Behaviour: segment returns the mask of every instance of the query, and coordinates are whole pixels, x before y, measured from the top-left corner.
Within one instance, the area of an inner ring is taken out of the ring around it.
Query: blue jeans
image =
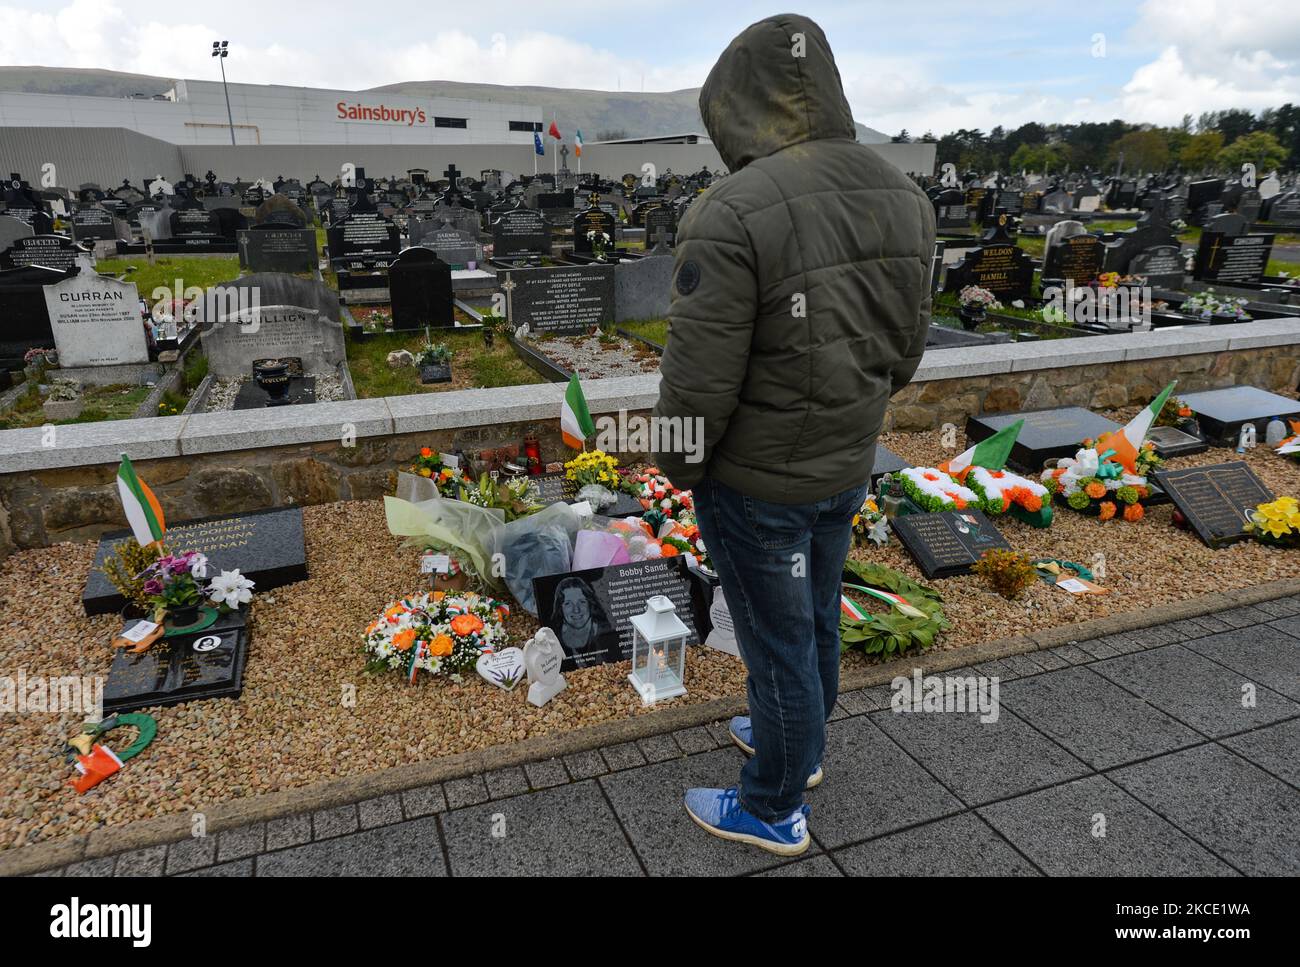
[[[740,800],[745,809],[766,822],[781,822],[802,804],[806,780],[823,758],[826,723],[838,694],[840,654],[839,623],[842,569],[852,540],[851,524],[869,490],[866,483],[817,503],[802,505],[777,504],[751,498],[707,476],[693,491],[698,524],[722,586],[748,676],[747,688],[755,754],[741,770]]]

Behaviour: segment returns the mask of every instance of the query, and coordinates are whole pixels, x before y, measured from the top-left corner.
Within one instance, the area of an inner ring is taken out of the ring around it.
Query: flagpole
[[[556,188],[558,191],[558,149],[553,152],[553,173],[557,181]],[[553,119],[552,130],[558,130],[556,123],[556,116],[553,112]]]

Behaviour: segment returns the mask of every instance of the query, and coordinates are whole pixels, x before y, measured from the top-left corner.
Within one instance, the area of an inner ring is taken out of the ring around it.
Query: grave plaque
[[[914,559],[927,578],[944,578],[968,573],[984,553],[991,549],[1011,550],[1010,546],[990,520],[980,510],[969,508],[965,510],[901,515],[891,518],[890,525],[904,547]]]
[[[526,324],[533,333],[574,334],[586,331],[589,327],[601,325],[614,319],[614,265],[593,265],[501,270],[497,278],[504,278],[500,286],[506,294],[507,317],[514,328]]]
[[[1243,460],[1228,463],[1174,470],[1154,470],[1154,479],[1168,495],[1198,536],[1208,547],[1219,548],[1246,538],[1243,528],[1248,519],[1247,514],[1259,504],[1272,501],[1274,496]]]
[[[127,649],[117,649],[103,690],[103,711],[106,715],[206,699],[238,697],[241,693],[249,636],[242,611],[233,611],[219,617],[211,627],[200,632],[162,638],[143,653],[133,654]]]
[[[551,242],[550,227],[538,212],[528,209],[514,209],[503,213],[492,225],[493,251],[494,258],[507,258],[515,256],[549,256],[551,252]]]
[[[1116,430],[1120,425],[1080,407],[1064,407],[1004,414],[986,414],[969,417],[966,428],[968,443],[977,443],[1021,419],[1025,420],[1008,460],[1011,466],[1035,476],[1042,471],[1045,460],[1064,457],[1074,457],[1084,439],[1095,439],[1099,434]]]
[[[536,577],[532,581],[540,623],[556,632],[565,654],[562,671],[631,659],[632,643],[631,617],[644,612],[647,598],[662,594],[674,602],[677,615],[688,628],[687,645],[699,644],[711,626],[707,614],[710,601],[706,600],[701,583],[693,579],[685,559],[680,556]]]
[[[236,569],[257,584],[253,593],[258,594],[286,584],[306,579],[307,573],[302,508],[267,510],[232,516],[217,516],[169,525],[165,540],[169,548],[202,552],[209,558],[209,574]],[[100,540],[82,597],[83,606],[88,616],[120,610],[126,602],[103,573],[102,567],[118,543],[132,536],[128,529],[107,534]],[[140,472],[148,479],[145,467]]]
[[[1264,275],[1275,236],[1271,234],[1230,235],[1206,230],[1202,232],[1196,255],[1194,277],[1199,280],[1223,283],[1258,283]]]
[[[1208,444],[1199,437],[1192,435],[1172,426],[1152,426],[1147,433],[1146,441],[1153,444],[1158,455],[1163,459],[1200,453],[1208,450]]]
[[[255,272],[313,272],[318,264],[315,229],[286,228],[268,224],[237,232],[240,268]]]
[[[149,356],[136,285],[84,272],[45,288],[44,295],[48,316],[61,367],[94,366],[149,362]]]
[[[1183,394],[1182,398],[1195,415],[1205,439],[1213,444],[1235,448],[1242,426],[1247,423],[1254,423],[1258,440],[1262,441],[1267,424],[1274,416],[1284,420],[1300,418],[1300,402],[1256,387],[1247,385]]]

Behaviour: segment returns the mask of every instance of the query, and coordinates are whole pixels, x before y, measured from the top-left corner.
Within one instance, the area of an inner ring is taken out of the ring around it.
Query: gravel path
[[[310,784],[335,775],[353,775],[646,713],[626,681],[626,662],[570,673],[568,689],[542,710],[526,704],[525,688],[506,694],[475,680],[459,685],[424,679],[410,687],[400,675],[366,676],[359,650],[359,632],[385,603],[420,586],[416,555],[387,534],[379,501],[332,504],[304,509],[311,579],[260,595],[251,610],[252,639],[242,699],[208,701],[158,710],[159,738],[120,774],[83,797],[72,792],[60,749],[80,718],[52,714],[0,715],[6,741],[0,749],[0,849],[162,814],[199,810],[218,802]],[[1160,506],[1139,523],[1103,522],[1062,508],[1047,531],[1004,518],[998,524],[1012,545],[1031,554],[1091,563],[1094,550],[1105,554],[1107,596],[1079,598],[1038,583],[1018,602],[1003,601],[972,575],[939,581],[953,628],[936,647],[946,649],[1245,586],[1297,574],[1300,554],[1246,542],[1215,552],[1170,524],[1171,506]],[[84,542],[22,552],[0,563],[0,675],[105,675],[112,661],[107,642],[119,623],[114,616],[84,617],[79,601],[95,546]],[[739,660],[699,647],[689,656],[686,704],[744,694],[744,673]],[[1277,494],[1300,493],[1300,466],[1258,448],[1245,458]],[[905,458],[932,463],[939,452],[938,432],[884,435],[881,441]],[[911,559],[896,545],[853,552],[921,579]],[[518,608],[508,624],[513,643],[523,644],[536,625]],[[1170,462],[1176,467],[1235,459],[1227,450],[1215,450]],[[850,652],[844,667],[861,667],[867,659]],[[356,686],[356,706],[342,703],[347,686]]]
[[[568,336],[532,341],[531,345],[540,352],[548,356],[565,369],[586,378],[606,378],[641,374],[658,369],[659,356],[640,343],[620,337],[617,342],[604,343],[597,336]]]

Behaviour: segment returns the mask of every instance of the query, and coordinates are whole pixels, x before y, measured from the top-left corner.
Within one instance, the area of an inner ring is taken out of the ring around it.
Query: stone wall
[[[125,525],[114,479],[120,452],[127,451],[173,521],[273,507],[376,498],[393,489],[396,471],[407,466],[422,446],[504,459],[516,457],[526,434],[537,434],[545,461],[565,455],[557,424],[563,385],[545,384],[271,409],[63,426],[53,442],[44,428],[0,432],[0,559],[16,550],[94,538]],[[952,423],[962,428],[973,414],[1072,405],[1099,410],[1147,403],[1173,378],[1182,392],[1248,383],[1275,391],[1294,391],[1300,381],[1300,319],[1045,342],[947,349],[926,354],[913,382],[895,397],[886,416],[885,430],[920,431]],[[658,375],[590,381],[585,387],[592,416],[615,413],[644,416],[657,398]]]

